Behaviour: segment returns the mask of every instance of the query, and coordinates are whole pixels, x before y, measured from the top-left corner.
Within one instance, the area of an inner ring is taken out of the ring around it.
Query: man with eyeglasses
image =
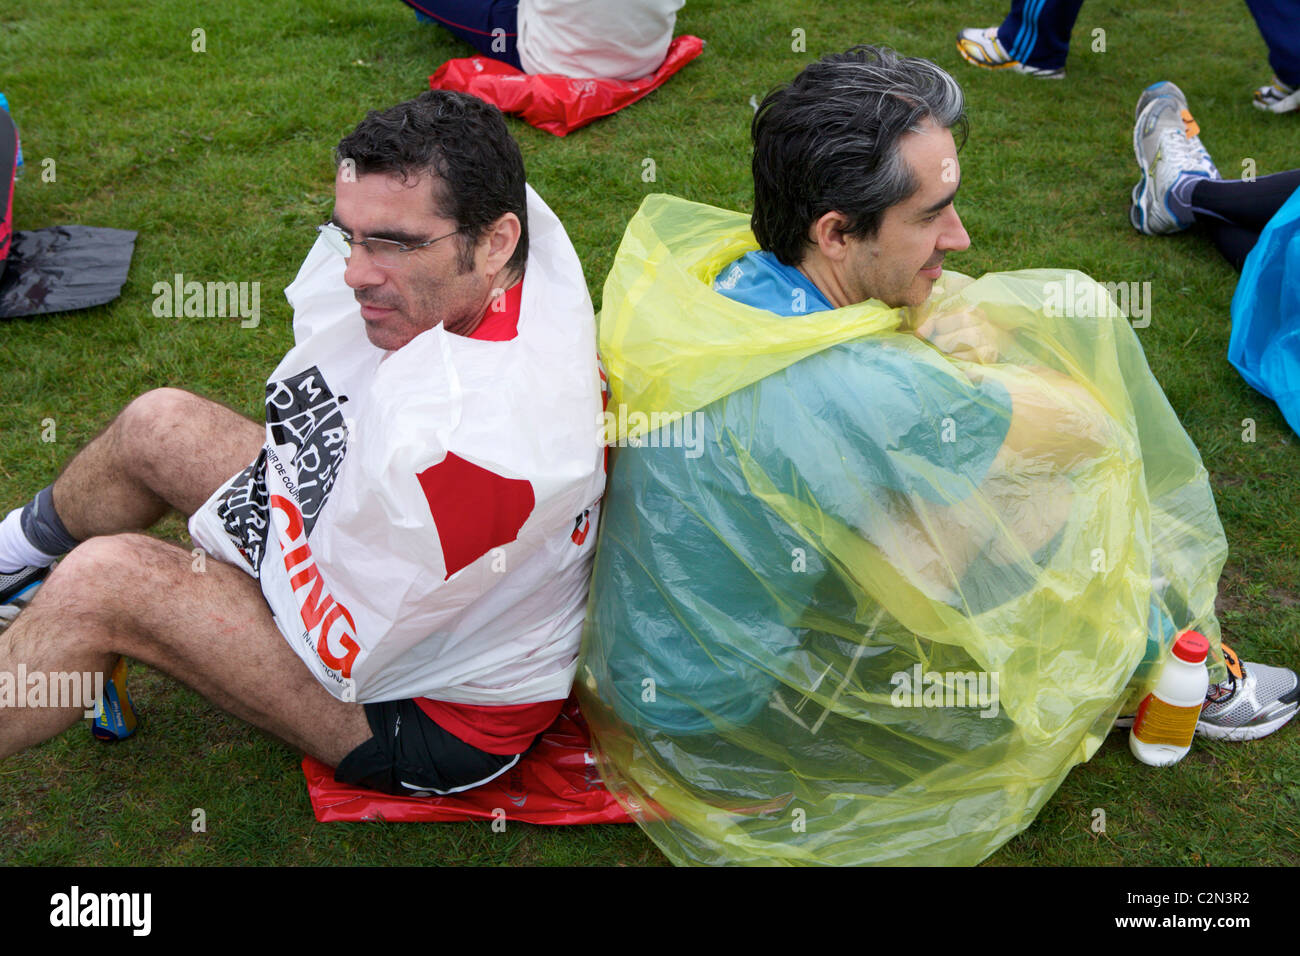
[[[605,470],[592,427],[602,408],[593,314],[579,262],[558,220],[525,182],[522,158],[497,109],[465,94],[436,90],[382,112],[372,112],[338,145],[334,212],[286,294],[295,309],[295,344],[268,380],[265,427],[193,393],[163,388],[138,397],[54,481],[0,525],[0,604],[23,608],[0,642],[0,672],[87,672],[110,679],[123,654],[170,673],[220,706],[338,769],[337,780],[397,794],[447,794],[482,784],[511,768],[560,711],[574,672]],[[53,736],[81,719],[81,706],[0,710],[0,759]],[[189,516],[193,540],[217,560],[198,564],[189,551],[138,533],[173,508]]]

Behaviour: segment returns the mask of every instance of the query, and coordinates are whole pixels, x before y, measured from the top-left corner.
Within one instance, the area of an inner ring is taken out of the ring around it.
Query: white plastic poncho
[[[516,338],[481,342],[434,327],[392,353],[369,344],[353,293],[344,282],[345,261],[318,240],[286,294],[294,308],[295,344],[268,380],[266,443],[259,459],[220,488],[190,520],[191,536],[205,550],[254,574],[286,640],[325,687],[342,700],[365,702],[424,696],[455,703],[502,705],[562,699],[569,695],[580,635],[604,476],[603,455],[594,429],[602,404],[592,307],[579,262],[560,222],[530,187],[528,191],[529,248]]]

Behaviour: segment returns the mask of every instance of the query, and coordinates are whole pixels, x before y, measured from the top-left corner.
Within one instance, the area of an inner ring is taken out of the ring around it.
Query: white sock
[[[52,556],[44,553],[31,544],[23,533],[21,525],[22,506],[11,511],[0,524],[0,573],[13,573],[29,566],[48,566],[54,563],[58,556]]]

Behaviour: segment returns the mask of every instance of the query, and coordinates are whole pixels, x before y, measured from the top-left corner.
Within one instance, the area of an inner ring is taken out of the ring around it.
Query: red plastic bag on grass
[[[495,810],[503,810],[510,821],[552,825],[632,822],[597,776],[587,725],[572,696],[532,750],[508,771],[486,785],[458,794],[441,797],[399,797],[335,782],[332,768],[308,756],[302,764],[316,818],[319,822],[379,820],[407,822],[459,821],[469,819],[493,819]]]
[[[704,41],[696,36],[682,35],[673,39],[663,64],[651,75],[630,81],[596,78],[574,78],[553,74],[527,74],[502,62],[481,56],[457,59],[445,63],[429,78],[430,88],[467,92],[497,106],[504,112],[516,115],[537,128],[562,136],[599,118],[613,113],[646,96],[702,52]]]

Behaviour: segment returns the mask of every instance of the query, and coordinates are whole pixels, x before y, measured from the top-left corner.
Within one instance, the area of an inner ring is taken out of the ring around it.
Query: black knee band
[[[25,506],[21,515],[21,530],[30,543],[44,553],[53,556],[60,556],[72,550],[80,542],[71,536],[53,508],[52,484],[43,489]]]

